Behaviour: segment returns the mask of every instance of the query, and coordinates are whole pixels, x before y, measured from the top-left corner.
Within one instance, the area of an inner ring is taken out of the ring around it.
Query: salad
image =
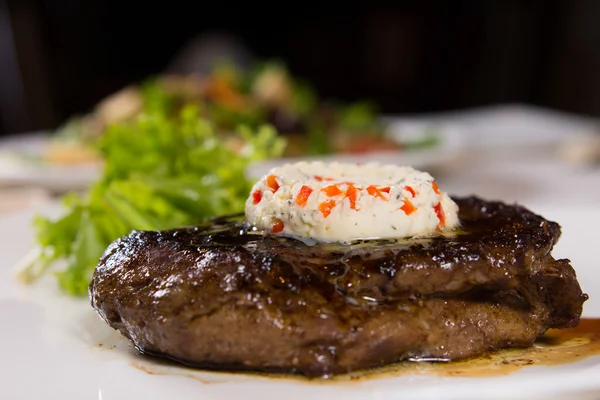
[[[73,117],[59,129],[47,149],[46,158],[53,163],[79,162],[83,159],[96,160],[100,157],[93,150],[93,143],[103,135],[111,124],[129,121],[144,112],[159,111],[169,117],[175,117],[185,105],[196,104],[201,116],[212,121],[216,133],[234,148],[240,145],[239,140],[232,133],[240,124],[254,129],[266,124],[271,126],[289,143],[283,156],[290,157],[344,153],[362,153],[380,150],[395,150],[416,145],[436,145],[429,136],[421,143],[402,143],[386,136],[386,126],[378,120],[376,107],[368,102],[341,104],[320,99],[313,88],[305,82],[292,76],[283,64],[271,61],[262,64],[245,72],[226,62],[217,67],[207,76],[187,76],[163,75],[150,78],[140,84],[127,87],[100,102],[90,114]]]
[[[243,211],[245,199],[253,184],[246,176],[246,168],[250,163],[282,155],[286,143],[269,125],[254,129],[242,125],[230,135],[239,148],[232,149],[231,144],[218,135],[213,125],[201,116],[198,105],[187,105],[177,111],[177,115],[168,114],[163,106],[147,109],[132,119],[110,125],[96,143],[96,150],[105,163],[102,175],[84,194],[68,194],[63,199],[65,211],[61,218],[53,220],[38,215],[35,220],[37,246],[23,261],[18,270],[18,277],[24,282],[31,282],[50,271],[55,273],[61,287],[70,294],[85,295],[93,271],[103,252],[112,241],[134,230],[161,230],[201,223],[211,217]]]

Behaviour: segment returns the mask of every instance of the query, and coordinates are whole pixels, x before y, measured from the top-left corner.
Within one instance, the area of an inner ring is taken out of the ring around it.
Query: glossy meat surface
[[[568,260],[554,260],[549,253],[561,234],[559,226],[521,207],[473,198],[455,198],[460,208],[461,229],[456,233],[412,240],[356,242],[348,245],[307,243],[291,238],[276,237],[257,232],[232,218],[217,219],[207,226],[160,232],[134,232],[109,246],[96,269],[90,288],[92,304],[104,320],[131,340],[141,351],[162,355],[193,365],[210,368],[288,371],[314,376],[335,374],[411,358],[461,359],[510,345],[528,346],[547,329],[573,326],[578,322],[585,299]]]

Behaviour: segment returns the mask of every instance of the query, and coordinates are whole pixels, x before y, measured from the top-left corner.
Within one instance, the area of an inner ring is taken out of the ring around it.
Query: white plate
[[[533,146],[545,144],[553,144],[576,138],[585,138],[597,136],[600,125],[600,119],[522,104],[504,104],[443,112],[400,116],[390,116],[385,119],[398,126],[421,126],[426,123],[447,129],[451,128],[461,132],[464,145],[469,147],[524,146]]]
[[[362,398],[385,399],[470,399],[597,398],[600,391],[600,356],[577,363],[554,367],[529,367],[510,375],[492,378],[453,378],[428,375],[410,375],[346,382],[316,384],[256,376],[203,372],[162,365],[135,352],[127,341],[98,319],[86,299],[73,299],[58,292],[52,280],[46,280],[34,287],[22,287],[11,277],[11,268],[31,247],[33,240],[30,224],[32,212],[23,212],[0,218],[0,314],[2,321],[0,332],[0,346],[2,357],[0,361],[0,399],[30,399],[53,398],[67,400],[76,399],[127,400],[236,398],[253,399],[294,399],[341,398],[348,400]],[[597,236],[587,228],[600,226],[600,210],[596,208],[565,209],[551,207],[534,210],[562,224],[564,234],[555,251],[556,257],[571,257],[584,290],[592,297],[585,305],[584,316],[600,317],[600,274],[597,263]]]
[[[99,176],[101,169],[100,163],[82,163],[74,165],[58,165],[47,162],[42,158],[50,137],[49,133],[38,132],[16,135],[0,140],[0,183],[36,186],[55,192],[63,192],[85,188]]]

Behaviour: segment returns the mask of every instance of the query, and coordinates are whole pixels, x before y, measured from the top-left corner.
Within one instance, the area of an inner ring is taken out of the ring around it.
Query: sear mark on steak
[[[354,242],[350,244],[308,244],[296,239],[277,237],[256,231],[242,223],[240,218],[218,218],[205,226],[158,232],[135,231],[110,245],[96,269],[89,289],[92,305],[106,322],[130,339],[141,352],[168,357],[193,366],[218,369],[294,372],[312,376],[323,376],[415,358],[462,359],[507,346],[528,346],[549,328],[563,328],[577,325],[586,296],[581,290],[568,260],[555,260],[550,253],[560,234],[560,226],[521,207],[471,198],[457,198],[461,228],[455,233],[416,239]]]

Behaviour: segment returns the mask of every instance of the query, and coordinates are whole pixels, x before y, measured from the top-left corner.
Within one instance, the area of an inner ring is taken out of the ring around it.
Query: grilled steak
[[[312,376],[329,375],[403,360],[428,358],[452,360],[470,357],[507,346],[528,346],[549,328],[563,328],[577,325],[587,295],[583,294],[568,260],[556,260],[549,254],[560,235],[560,226],[522,208],[472,197],[455,199],[460,208],[461,230],[452,234],[411,240],[354,242],[348,245],[314,243],[262,234],[235,218],[217,219],[205,226],[158,232],[136,231],[112,243],[101,259],[90,286],[92,305],[106,322],[130,339],[141,352],[164,356],[192,365],[206,368],[296,372]]]

